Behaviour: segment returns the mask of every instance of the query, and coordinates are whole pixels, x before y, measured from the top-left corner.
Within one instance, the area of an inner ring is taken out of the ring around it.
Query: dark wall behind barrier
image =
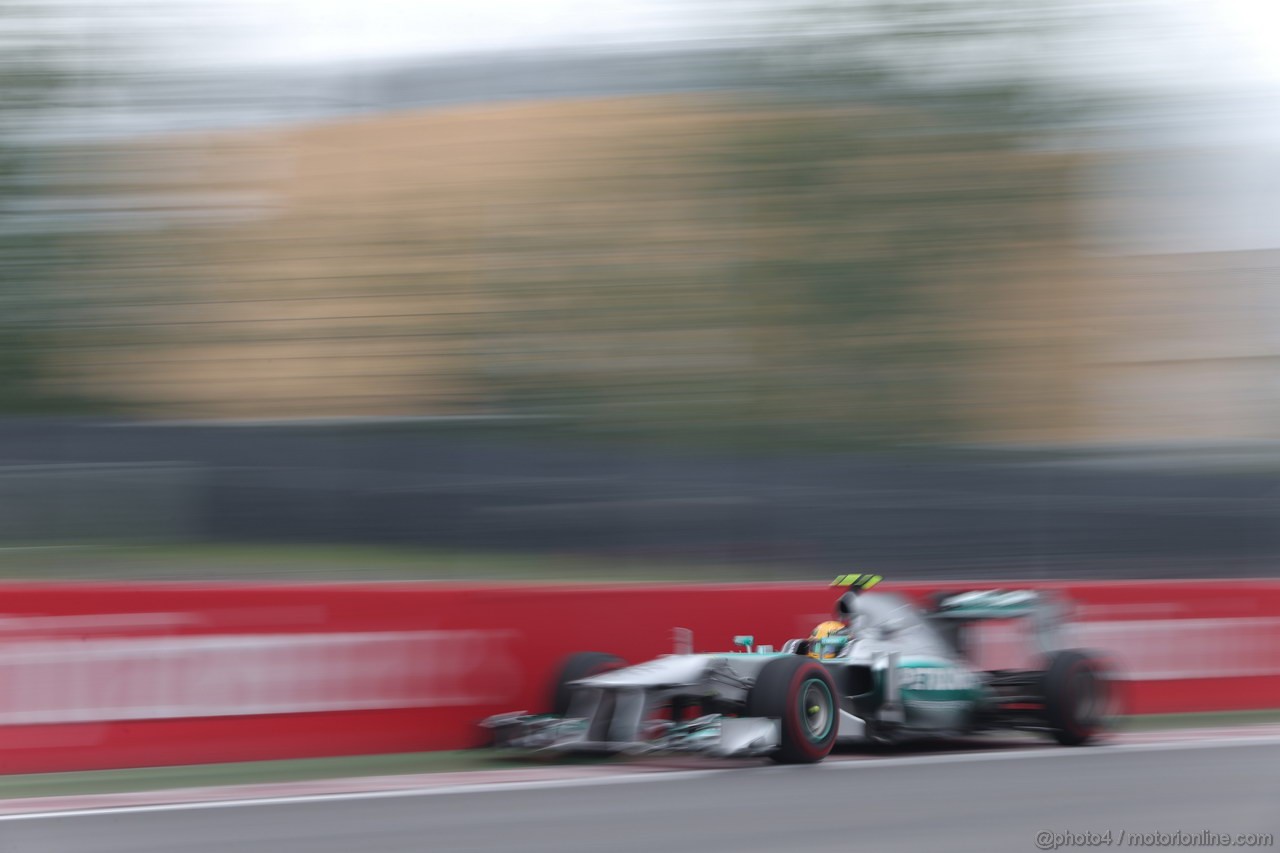
[[[1273,575],[1280,556],[1280,470],[1268,448],[1127,453],[966,453],[902,455],[772,455],[672,450],[539,439],[518,426],[468,424],[191,426],[61,421],[0,422],[0,518],[0,537],[11,542],[144,539],[410,544],[445,548],[619,554],[793,566],[801,573],[820,567],[871,567],[903,576],[1124,576]]]

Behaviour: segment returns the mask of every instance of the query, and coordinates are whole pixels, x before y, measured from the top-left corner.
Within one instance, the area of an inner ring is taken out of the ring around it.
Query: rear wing
[[[976,622],[1011,619],[1027,619],[1031,626],[1031,633],[1036,646],[1045,653],[1059,647],[1059,630],[1067,615],[1067,608],[1061,600],[1044,592],[1028,590],[983,589],[949,593],[939,593],[934,598],[934,608],[925,615],[959,653],[965,653],[964,628]]]
[[[989,589],[968,591],[957,593],[941,593],[935,599],[935,609],[931,615],[936,618],[970,620],[1000,619],[1015,618],[1032,615],[1046,606],[1047,602],[1039,593],[1029,590],[1010,590]]]

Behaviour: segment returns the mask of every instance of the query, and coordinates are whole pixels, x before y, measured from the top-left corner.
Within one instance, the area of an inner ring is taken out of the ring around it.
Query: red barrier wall
[[[342,585],[0,584],[0,771],[8,773],[457,748],[480,743],[476,721],[493,712],[546,707],[548,682],[564,655],[591,648],[639,660],[668,651],[673,626],[692,628],[698,650],[725,649],[735,633],[754,633],[758,642],[775,644],[804,633],[829,613],[835,595],[823,585],[558,586],[421,584]],[[1126,697],[1133,714],[1280,707],[1280,581],[1230,581],[997,584],[1061,590],[1077,606],[1073,642],[1113,653],[1127,684]],[[979,652],[996,665],[1022,647],[1014,634],[984,636]],[[883,585],[922,600],[931,590],[982,587],[984,583]]]

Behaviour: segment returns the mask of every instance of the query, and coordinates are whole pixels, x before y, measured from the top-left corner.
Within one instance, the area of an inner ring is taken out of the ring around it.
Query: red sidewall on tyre
[[[774,760],[786,763],[810,763],[820,761],[832,751],[838,731],[838,701],[834,682],[825,666],[806,658],[790,656],[778,658],[766,664],[759,674],[748,699],[747,716],[776,718],[780,721],[781,744]],[[811,687],[823,706],[825,721],[821,735],[817,736],[810,730],[803,704]]]
[[[815,740],[810,736],[801,713],[793,713],[783,717],[782,724],[787,730],[795,747],[803,751],[816,762],[828,756],[833,746],[836,723],[834,717],[830,723],[831,736]],[[791,711],[802,711],[802,693],[815,674],[820,676],[830,692],[834,705],[834,692],[825,668],[818,664],[810,664],[795,671],[787,693],[787,704]]]

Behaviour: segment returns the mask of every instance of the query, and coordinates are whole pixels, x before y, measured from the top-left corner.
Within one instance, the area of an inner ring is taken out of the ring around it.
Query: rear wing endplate
[[[1016,618],[1035,614],[1044,609],[1048,603],[1039,593],[1029,590],[1014,590],[986,589],[939,595],[932,615],[936,617],[968,620]]]

